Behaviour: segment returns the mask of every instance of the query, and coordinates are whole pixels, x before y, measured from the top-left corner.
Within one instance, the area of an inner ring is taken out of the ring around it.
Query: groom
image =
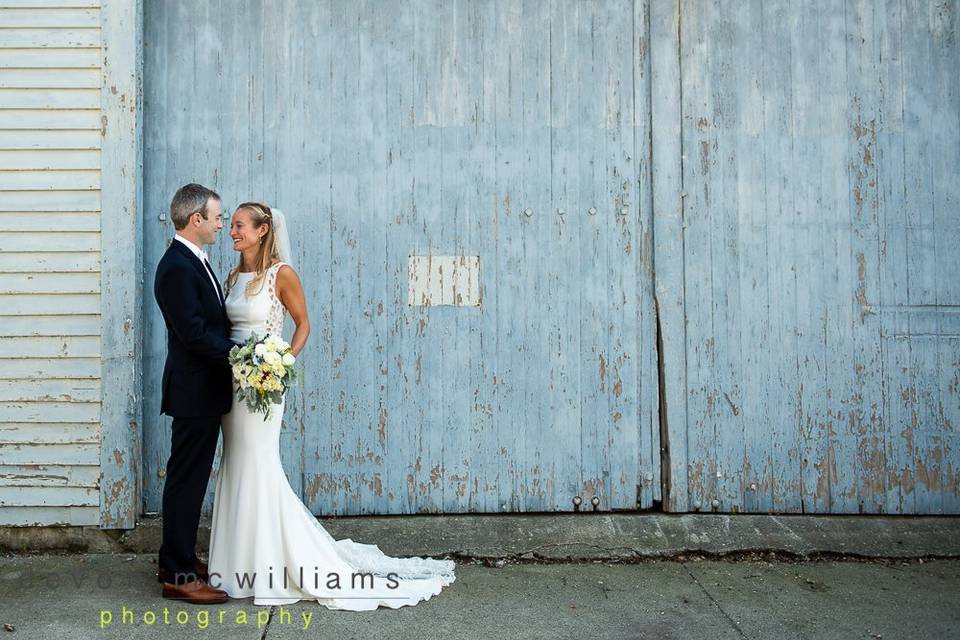
[[[223,226],[221,200],[217,193],[198,184],[188,184],[179,189],[172,200],[170,211],[176,234],[159,263],[155,274],[154,295],[167,327],[167,355],[162,381],[161,412],[172,417],[172,444],[167,466],[162,501],[162,542],[159,554],[158,580],[163,583],[162,596],[202,604],[225,602],[228,594],[207,584],[207,567],[195,556],[198,524],[220,430],[221,416],[229,412],[232,398],[232,384],[227,355],[233,344],[229,339],[230,324],[225,310],[222,290],[203,249],[204,245],[212,245]]]

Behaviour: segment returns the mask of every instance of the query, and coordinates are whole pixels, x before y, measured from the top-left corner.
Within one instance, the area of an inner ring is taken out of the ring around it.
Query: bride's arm
[[[305,344],[310,331],[310,327],[303,288],[299,278],[293,268],[288,265],[283,265],[279,270],[277,277],[277,293],[280,300],[295,322],[296,329],[291,340],[291,352],[297,357]]]

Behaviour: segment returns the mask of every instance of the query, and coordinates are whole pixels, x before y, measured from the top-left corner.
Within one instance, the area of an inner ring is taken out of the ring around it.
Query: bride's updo
[[[264,224],[268,225],[268,231],[261,239],[259,252],[255,261],[255,275],[246,286],[244,294],[248,297],[256,295],[261,291],[266,273],[270,266],[280,259],[276,246],[272,211],[267,204],[256,202],[246,202],[239,205],[234,213],[244,210],[250,215],[255,229],[259,229]],[[231,290],[236,282],[241,267],[243,263],[243,256],[241,255],[237,265],[229,274],[227,281],[227,293]]]

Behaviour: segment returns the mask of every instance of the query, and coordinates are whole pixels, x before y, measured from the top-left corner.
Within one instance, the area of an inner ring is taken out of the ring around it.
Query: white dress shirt
[[[174,239],[179,241],[187,247],[202,263],[209,264],[209,261],[205,252],[190,241],[176,233]],[[204,268],[213,287],[215,293],[222,303],[224,302],[220,297],[218,286],[211,273],[212,269],[208,270],[205,265]]]

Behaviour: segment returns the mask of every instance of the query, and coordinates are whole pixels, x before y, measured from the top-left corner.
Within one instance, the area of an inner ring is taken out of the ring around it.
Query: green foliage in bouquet
[[[300,373],[294,368],[296,359],[291,352],[290,345],[279,337],[271,334],[261,337],[254,332],[244,345],[235,346],[230,350],[229,359],[238,400],[245,403],[251,412],[263,414],[265,419],[269,418],[272,405],[281,403],[285,394]]]

